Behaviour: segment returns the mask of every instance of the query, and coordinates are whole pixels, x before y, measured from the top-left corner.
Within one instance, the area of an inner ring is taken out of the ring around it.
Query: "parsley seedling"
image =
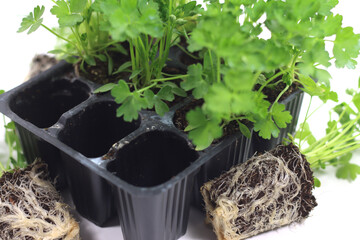
[[[337,101],[337,94],[330,90],[330,74],[325,70],[334,60],[336,67],[343,67],[354,68],[356,64],[355,58],[359,55],[360,45],[360,35],[354,33],[352,27],[342,27],[342,16],[333,14],[331,10],[337,5],[338,1],[318,0],[279,0],[267,1],[261,0],[239,1],[226,0],[221,3],[217,1],[207,1],[207,11],[202,11],[196,28],[192,31],[189,46],[189,51],[200,51],[204,53],[204,65],[193,65],[188,68],[188,78],[184,79],[181,85],[185,90],[191,90],[196,99],[204,98],[204,103],[201,108],[194,110],[196,114],[189,112],[187,116],[189,136],[199,150],[206,148],[215,139],[221,136],[223,127],[232,121],[237,121],[244,136],[249,132],[240,121],[245,119],[251,122],[258,135],[266,139],[279,136],[280,128],[284,128],[292,121],[292,117],[280,102],[284,94],[295,84],[312,96],[318,96],[325,102],[329,100]],[[273,101],[269,101],[262,91],[266,88],[272,89],[282,85],[282,89]],[[326,51],[325,42],[333,43],[333,51]],[[271,36],[265,40],[261,34],[263,32],[270,32]],[[201,115],[203,120],[201,125],[195,118],[196,115]],[[318,79],[316,83],[312,78]]]
[[[108,63],[108,74],[112,75],[122,72],[129,72],[129,79],[119,79],[118,84],[110,83],[96,90],[95,93],[110,91],[117,103],[122,104],[117,111],[117,116],[122,117],[128,122],[138,118],[138,113],[141,109],[154,108],[158,114],[162,115],[170,109],[164,101],[172,101],[176,95],[183,97],[187,96],[186,92],[175,83],[176,80],[188,77],[188,74],[170,74],[163,71],[168,59],[170,48],[177,45],[189,55],[194,56],[178,44],[180,36],[188,38],[188,33],[194,28],[198,13],[201,7],[195,1],[181,0],[95,0],[56,0],[50,12],[58,18],[59,27],[56,31],[43,24],[43,14],[46,8],[38,6],[28,16],[23,19],[19,32],[28,30],[28,34],[36,31],[39,27],[43,27],[65,42],[60,48],[49,52],[58,54],[70,62],[81,61],[80,67],[84,70],[84,63],[92,66],[96,64],[96,59]],[[124,63],[114,70],[114,62],[109,51],[119,52],[130,56],[130,60]]]
[[[108,32],[103,30],[100,25],[105,16],[96,8],[96,4],[91,1],[85,0],[74,0],[70,1],[64,0],[53,1],[55,5],[51,8],[50,12],[57,17],[59,25],[57,29],[52,29],[45,25],[42,17],[45,10],[44,6],[37,6],[29,15],[22,19],[21,26],[18,31],[19,32],[27,31],[28,34],[35,32],[41,26],[53,34],[64,42],[60,47],[49,52],[59,55],[62,58],[73,63],[80,61],[80,66],[84,71],[84,63],[93,66],[96,64],[96,58],[102,61],[108,61],[109,65],[113,61],[107,53],[107,50],[111,47],[123,53],[127,52],[123,49],[121,45],[111,39]]]
[[[107,18],[104,28],[108,30],[112,38],[118,42],[129,42],[130,61],[121,66],[122,70],[129,70],[131,74],[128,80],[120,80],[117,85],[110,84],[96,90],[95,93],[107,91],[111,89],[111,93],[117,103],[122,104],[117,111],[117,117],[123,117],[125,121],[131,121],[138,118],[138,112],[142,109],[150,109],[154,108],[159,115],[164,115],[169,109],[165,101],[172,102],[176,96],[187,97],[186,92],[173,82],[179,79],[187,78],[188,74],[179,74],[171,75],[163,72],[164,67],[169,55],[170,48],[176,45],[181,36],[187,37],[187,32],[192,28],[194,20],[200,7],[195,1],[173,0],[166,1],[160,0],[154,1],[150,0],[124,1],[98,0],[100,10]]]
[[[307,122],[308,118],[312,115],[307,112],[304,123],[301,124],[299,129],[294,137],[290,136],[291,141],[295,144],[299,146],[301,153],[305,155],[312,169],[324,169],[328,166],[333,166],[337,167],[336,177],[344,179],[354,180],[360,172],[360,166],[350,162],[352,156],[351,152],[359,148],[360,148],[360,140],[358,139],[360,135],[360,92],[353,90],[346,91],[352,96],[352,100],[350,104],[344,102],[334,107],[330,112],[330,119],[328,122],[325,136],[317,140],[312,133]],[[316,186],[320,186],[320,181],[316,180]],[[303,147],[306,142],[307,147]]]

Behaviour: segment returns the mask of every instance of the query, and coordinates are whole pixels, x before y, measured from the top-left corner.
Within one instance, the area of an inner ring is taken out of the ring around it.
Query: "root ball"
[[[205,183],[201,190],[204,199],[207,216],[207,220],[212,223],[215,232],[219,240],[238,240],[243,239],[295,222],[300,222],[306,218],[310,212],[317,204],[312,192],[314,182],[311,169],[304,155],[301,154],[296,146],[292,145],[285,146],[281,145],[271,151],[264,154],[253,157],[246,162],[233,168],[216,179]]]
[[[4,173],[0,180],[0,239],[7,240],[76,240],[80,239],[79,232],[79,228],[78,224],[71,216],[66,205],[62,203],[60,195],[47,179],[47,166],[43,163],[36,162],[35,164],[29,166],[23,170],[16,170],[12,173],[8,172]]]

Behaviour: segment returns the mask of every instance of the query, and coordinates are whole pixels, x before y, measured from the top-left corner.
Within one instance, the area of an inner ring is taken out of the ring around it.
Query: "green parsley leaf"
[[[120,103],[124,102],[124,101],[127,97],[131,95],[131,93],[127,83],[123,80],[120,80],[117,85],[118,86],[114,86],[111,91],[111,95],[114,97],[116,102],[120,104]]]
[[[271,113],[273,118],[275,122],[279,128],[284,128],[288,125],[287,124],[291,123],[292,117],[290,113],[290,112],[285,110],[285,105],[277,103],[274,103],[272,107],[272,111]]]
[[[319,179],[318,178],[314,177],[314,187],[321,187],[321,183]]]
[[[266,4],[264,1],[265,0],[260,0],[255,3],[254,4],[252,8],[248,8],[247,7],[246,12],[249,16],[252,21],[255,22],[263,15],[265,10]]]
[[[122,72],[127,69],[131,66],[132,66],[132,63],[129,61],[128,61],[124,63],[112,74],[116,74]]]
[[[172,92],[172,88],[169,86],[165,86],[160,89],[160,91],[155,95],[159,98],[167,101],[173,101],[175,97],[174,98],[174,94]]]
[[[199,64],[194,64],[189,66],[188,69],[188,73],[186,74],[190,75],[180,84],[182,88],[186,91],[193,90],[192,93],[195,98],[198,99],[202,98],[207,92],[208,90],[208,84],[202,77],[202,73],[203,73],[202,69],[202,65],[198,63]]]
[[[248,127],[244,124],[240,122],[238,122],[239,128],[241,132],[245,137],[250,138],[251,136],[251,132]]]
[[[81,15],[77,13],[73,13],[70,11],[70,7],[68,3],[64,0],[57,0],[55,7],[54,5],[50,11],[50,12],[58,18],[58,22],[60,27],[71,27],[76,25],[80,23],[84,20],[82,16]]]
[[[354,59],[359,55],[360,47],[360,35],[354,33],[352,28],[351,27],[347,27],[342,29],[336,34],[336,38],[334,43],[333,52],[336,59],[335,62],[336,66],[341,68],[346,66],[346,67],[350,69],[354,69],[356,65],[356,61]]]
[[[219,125],[219,121],[215,119],[208,119],[203,112],[198,106],[195,110],[191,110],[186,116],[186,118],[189,123],[185,131],[190,131],[188,135],[193,142],[196,146],[196,150],[202,150],[208,147],[212,143],[214,139],[221,137],[222,133],[222,130]]]
[[[276,138],[279,135],[280,131],[279,129],[274,122],[269,116],[268,118],[264,119],[259,119],[254,122],[254,131],[258,132],[259,136],[265,139],[270,139],[272,136]]]
[[[95,95],[97,93],[102,93],[107,92],[111,90],[116,86],[118,85],[114,83],[109,83],[107,84],[106,84],[100,87],[95,90],[94,91]]]
[[[44,6],[38,6],[34,8],[34,13],[30,12],[29,15],[22,19],[21,26],[18,30],[17,32],[23,32],[28,29],[30,30],[26,33],[29,34],[37,30],[41,25],[43,21],[43,18],[41,18],[44,12],[45,8]]]
[[[70,3],[70,11],[73,13],[80,13],[84,11],[87,3],[87,0],[71,0]]]
[[[360,93],[356,93],[353,97],[352,101],[353,101],[354,104],[358,111],[360,111]]]
[[[234,94],[222,83],[216,83],[211,86],[208,92],[204,97],[204,98],[206,105],[206,109],[211,112],[218,113],[222,115],[230,115],[231,113],[231,107],[234,103],[233,102],[234,98],[233,97]],[[247,104],[242,104],[240,105],[244,106]]]
[[[137,69],[133,71],[132,72],[129,78],[130,79],[132,79],[139,75],[143,70],[144,69]]]
[[[110,1],[109,3],[107,2],[101,4],[102,11],[107,12],[109,16],[109,21],[110,25],[108,30],[109,30],[114,40],[123,41],[127,39],[135,39],[142,33],[147,34],[153,37],[158,38],[163,36],[163,27],[162,22],[158,13],[157,5],[152,1],[122,1],[118,4]]]
[[[339,3],[338,0],[322,0],[322,3],[319,10],[319,13],[325,16],[327,16],[331,14],[331,10]]]
[[[68,5],[65,0],[58,0],[57,2],[56,0],[56,5],[51,8],[50,12],[58,18],[60,18],[62,17],[70,14],[70,11]]]
[[[155,106],[155,110],[158,115],[162,116],[167,112],[169,111],[169,108],[167,104],[160,99],[159,98],[155,98],[154,104]]]
[[[300,124],[300,131],[297,131],[295,135],[295,139],[299,139],[299,142],[305,141],[310,145],[314,144],[316,142],[316,138],[313,135],[311,131],[308,123],[306,122]]]
[[[136,92],[135,92],[125,98],[121,105],[117,110],[116,115],[117,113],[117,117],[119,117],[123,116],[124,120],[128,122],[138,119],[138,113],[141,109],[146,108],[147,108],[148,104],[148,103],[145,98],[143,98]]]
[[[336,177],[342,179],[348,179],[346,180],[352,181],[356,179],[357,175],[359,175],[360,173],[360,166],[355,164],[349,163],[347,163],[337,169],[336,173]]]
[[[144,91],[144,98],[147,100],[148,104],[147,108],[150,109],[154,107],[155,101],[155,94],[149,89],[148,89]]]
[[[171,92],[176,95],[178,96],[185,97],[187,96],[186,92],[176,84],[173,82],[167,81],[158,86],[160,87],[163,88],[161,87],[169,86],[171,88]]]

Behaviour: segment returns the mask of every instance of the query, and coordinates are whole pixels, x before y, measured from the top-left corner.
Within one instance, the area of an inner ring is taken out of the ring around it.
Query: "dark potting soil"
[[[213,223],[216,233],[221,235],[221,231],[230,231],[237,235],[241,239],[291,223],[300,221],[307,217],[312,209],[317,205],[315,198],[311,193],[314,183],[312,172],[309,164],[304,155],[301,154],[296,146],[291,144],[286,146],[280,145],[274,149],[267,153],[253,157],[242,165],[238,165],[222,175],[218,178],[207,183],[202,188],[202,192],[206,204],[207,214],[210,221],[216,219]],[[229,208],[220,214],[216,209],[222,210],[224,201],[229,206],[236,206],[236,213]],[[286,171],[284,165],[297,176],[296,178]],[[252,210],[246,210],[251,206]]]
[[[266,97],[266,101],[267,100],[271,103],[275,102],[276,99],[279,94],[283,91],[286,86],[287,85],[283,82],[278,83],[274,88],[270,88],[266,87],[262,90],[263,93]],[[279,101],[281,101],[285,99],[297,90],[298,90],[301,85],[297,82],[293,82],[292,84],[284,94],[280,97]],[[282,79],[282,76],[279,76],[269,84],[274,83]],[[260,84],[257,84],[254,89],[254,90],[258,90],[261,86]]]
[[[301,206],[302,206],[299,210],[303,219],[307,217],[312,209],[317,206],[316,199],[312,194],[312,190],[314,186],[314,182],[313,173],[310,167],[310,165],[305,156],[301,154],[298,147],[292,144],[291,144],[284,146],[285,145],[280,145],[274,149],[269,152],[275,156],[282,158],[287,165],[287,167],[299,177],[301,183],[301,189],[300,194],[296,197],[301,199]],[[304,163],[302,168],[300,160],[301,159]],[[311,180],[309,183],[309,179]]]
[[[85,73],[80,67],[80,63],[75,64],[75,72],[79,77],[79,75],[94,82],[99,84],[116,83],[121,79],[128,79],[131,73],[125,72],[121,72],[117,74],[111,75],[108,74],[108,62],[104,62],[96,58],[96,66],[91,66],[84,63]],[[115,71],[124,63],[130,60],[129,56],[123,54],[118,52],[108,52],[113,61],[113,71]]]
[[[176,127],[180,130],[184,131],[188,124],[188,122],[186,119],[186,115],[189,111],[194,109],[197,107],[201,107],[204,102],[204,100],[202,99],[192,99],[190,103],[187,104],[181,108],[176,111],[173,118],[173,122]]]

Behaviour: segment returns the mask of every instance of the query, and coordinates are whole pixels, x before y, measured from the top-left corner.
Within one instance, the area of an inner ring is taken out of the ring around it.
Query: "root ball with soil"
[[[0,239],[25,240],[76,240],[80,239],[79,232],[79,228],[78,224],[71,216],[66,205],[62,203],[60,195],[48,180],[47,168],[46,164],[37,162],[37,163],[29,166],[23,170],[15,170],[12,172],[5,172],[0,179]]]
[[[300,222],[306,218],[310,212],[317,204],[315,198],[312,193],[314,182],[311,169],[309,164],[296,146],[291,144],[287,146],[281,145],[269,152],[253,157],[243,164],[236,166],[216,179],[208,182],[201,189],[205,202],[208,221],[212,222],[216,234],[219,240],[238,240],[243,239],[295,222]]]

